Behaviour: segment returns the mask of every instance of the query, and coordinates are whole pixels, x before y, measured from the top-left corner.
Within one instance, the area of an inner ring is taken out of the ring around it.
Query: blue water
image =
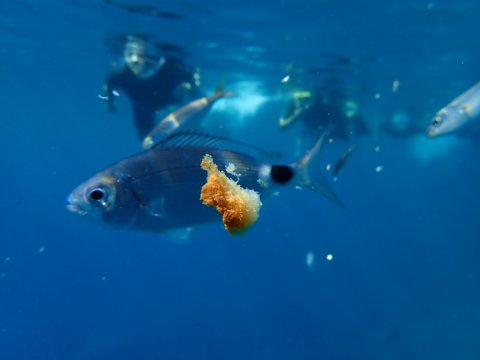
[[[97,96],[113,59],[104,42],[117,33],[152,32],[159,39],[183,46],[189,63],[202,69],[204,91],[211,91],[220,79],[263,103],[257,107],[221,105],[211,115],[211,131],[221,130],[233,137],[296,156],[298,129],[281,133],[276,126],[282,106],[277,97],[289,63],[301,68],[326,66],[326,54],[338,54],[355,59],[342,78],[358,96],[368,122],[383,121],[391,109],[418,108],[422,117],[429,117],[480,78],[479,1],[404,1],[217,1],[171,0],[147,3],[181,15],[181,20],[167,20],[129,13],[98,0],[57,1],[22,0],[0,3],[1,174],[0,239],[0,359],[480,359],[479,187],[478,142],[454,136],[434,141],[419,136],[399,141],[381,134],[364,137],[333,188],[348,209],[342,210],[315,193],[290,188],[264,201],[259,222],[243,237],[230,237],[219,223],[199,228],[189,245],[177,245],[156,234],[113,230],[65,211],[65,198],[74,187],[106,166],[140,150],[133,126],[128,100],[120,96],[118,113],[111,115]],[[332,163],[347,145],[336,143],[327,146],[321,156],[323,164]],[[305,83],[323,81],[318,74],[299,74]],[[400,81],[399,94],[392,95],[392,81]],[[308,253],[315,255],[313,264],[306,263]]]

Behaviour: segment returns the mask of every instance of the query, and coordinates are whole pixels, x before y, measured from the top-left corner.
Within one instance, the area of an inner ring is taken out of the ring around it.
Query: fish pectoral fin
[[[160,198],[154,201],[152,201],[147,204],[142,205],[143,210],[150,216],[153,217],[158,218],[162,218],[166,217],[165,204],[165,199],[164,197],[160,197]]]
[[[189,243],[191,241],[191,237],[196,228],[193,227],[189,227],[185,228],[182,228],[174,229],[164,232],[163,235],[170,241],[176,244],[180,244],[181,245]]]

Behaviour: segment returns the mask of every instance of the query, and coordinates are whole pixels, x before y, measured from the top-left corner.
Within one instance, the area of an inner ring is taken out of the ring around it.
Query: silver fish
[[[458,131],[463,128],[467,128],[471,125],[475,124],[480,117],[480,81],[478,83],[459,96],[445,107],[438,111],[428,127],[426,132],[429,137],[434,137]]]
[[[355,144],[351,146],[343,153],[341,155],[335,164],[333,170],[333,174],[334,176],[338,176],[340,172],[343,168],[348,160],[355,149],[356,148],[356,144]]]
[[[166,136],[171,134],[180,127],[188,123],[191,125],[196,125],[195,123],[200,122],[208,113],[215,102],[223,97],[232,96],[232,93],[224,91],[223,87],[219,86],[215,92],[215,93],[210,96],[201,98],[193,101],[182,107],[176,111],[171,113],[158,123],[154,128],[144,139],[142,144],[144,149],[149,149],[156,141],[159,136]]]
[[[199,165],[205,154],[210,154],[221,171],[225,170],[230,163],[235,165],[239,186],[257,191],[262,196],[276,190],[283,185],[291,184],[312,189],[321,193],[338,204],[341,204],[319,171],[308,173],[308,166],[320,149],[324,136],[299,160],[289,165],[273,165],[259,159],[271,157],[268,153],[240,142],[195,131],[188,131],[174,134],[160,142],[151,149],[123,160],[105,169],[79,186],[69,195],[67,209],[80,215],[93,218],[111,226],[163,233],[176,229],[189,228],[200,224],[219,221],[218,214],[199,200],[201,189],[206,181],[206,175]],[[245,150],[258,156],[251,155],[237,149]]]

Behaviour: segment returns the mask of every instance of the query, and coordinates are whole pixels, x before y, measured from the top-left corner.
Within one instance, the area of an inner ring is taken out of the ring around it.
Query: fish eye
[[[99,188],[96,188],[91,190],[88,196],[90,200],[97,202],[104,200],[105,196],[105,192],[104,190]]]
[[[432,122],[433,125],[438,126],[442,123],[441,119],[438,117],[437,117],[433,119]]]

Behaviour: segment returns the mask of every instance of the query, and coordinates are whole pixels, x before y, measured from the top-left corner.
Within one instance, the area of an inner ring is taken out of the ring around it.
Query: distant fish
[[[215,92],[215,93],[210,96],[195,100],[182,107],[176,111],[171,113],[158,123],[155,127],[143,140],[143,149],[149,149],[157,140],[159,135],[166,136],[171,134],[180,127],[188,123],[191,125],[201,121],[208,113],[215,102],[220,99],[227,96],[231,96],[232,94],[223,90],[223,87],[219,86]]]
[[[182,18],[180,15],[175,13],[164,11],[150,5],[136,4],[129,4],[121,2],[114,0],[103,0],[108,4],[122,9],[128,11],[126,12],[141,14],[160,18],[172,20],[177,20]]]
[[[321,67],[312,67],[305,69],[306,72],[312,74],[322,76],[320,75],[327,76],[345,76],[349,75],[352,71],[348,68],[344,68],[336,66],[325,66]]]
[[[339,158],[335,164],[333,170],[333,174],[334,176],[338,176],[338,175],[343,168],[353,152],[356,147],[356,143],[355,145],[350,146]]]
[[[173,43],[165,42],[160,42],[156,44],[156,47],[163,53],[175,55],[180,55],[184,53],[184,49],[179,45]]]
[[[458,131],[462,129],[466,129],[477,123],[480,124],[480,82],[479,82],[459,96],[445,107],[438,111],[428,127],[426,132],[429,137],[434,137]]]
[[[317,191],[336,203],[341,204],[320,172],[308,172],[309,165],[319,152],[324,136],[317,140],[316,144],[300,160],[288,165],[274,165],[259,159],[268,157],[267,153],[237,141],[193,131],[174,134],[160,142],[151,149],[123,160],[105,169],[76,188],[68,198],[67,209],[77,214],[98,220],[110,226],[163,233],[190,228],[200,224],[218,221],[218,215],[200,202],[200,193],[207,177],[200,165],[205,155],[209,153],[220,169],[231,168],[231,164],[235,165],[235,179],[241,187],[256,191],[262,196],[278,191],[279,187],[289,184]]]

